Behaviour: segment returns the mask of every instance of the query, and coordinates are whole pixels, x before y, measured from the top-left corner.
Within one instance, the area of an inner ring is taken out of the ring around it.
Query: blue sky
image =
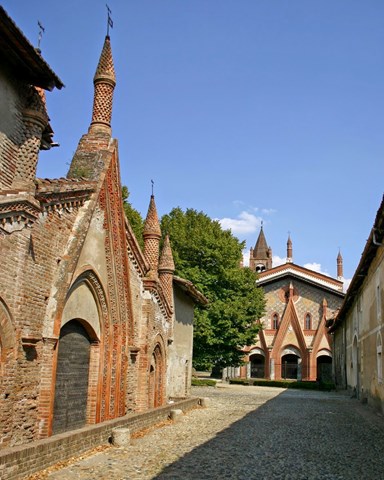
[[[112,124],[113,135],[119,142],[122,183],[129,187],[132,203],[142,214],[146,214],[153,178],[159,215],[167,213],[175,206],[204,210],[210,217],[219,219],[250,247],[255,243],[262,219],[266,237],[276,257],[285,258],[287,234],[292,234],[294,261],[300,265],[315,264],[325,273],[336,275],[336,257],[340,246],[344,261],[344,276],[350,279],[357,265],[383,194],[384,116],[384,2],[379,0],[191,0],[109,0],[114,26],[111,37],[117,77]],[[67,87],[48,94],[48,106],[56,141],[62,146],[40,155],[38,175],[44,177],[64,176],[81,135],[86,132],[90,121],[93,96],[93,77],[106,31],[106,1],[92,0],[6,0],[1,3],[32,43],[37,44],[37,20],[46,27],[41,46],[44,57]]]

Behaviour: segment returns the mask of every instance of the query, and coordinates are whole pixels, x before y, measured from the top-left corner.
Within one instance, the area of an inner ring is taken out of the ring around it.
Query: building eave
[[[30,84],[50,91],[56,88],[61,89],[64,85],[59,78],[45,61],[40,54],[29,42],[22,32],[8,15],[2,6],[0,6],[0,57],[3,63],[8,64],[14,75]]]
[[[180,288],[189,296],[191,297],[193,301],[197,304],[204,305],[208,305],[209,301],[195,286],[191,281],[182,278],[177,276],[173,276],[173,282]]]
[[[328,276],[297,265],[292,263],[287,263],[260,273],[257,281],[257,285],[262,286],[285,277],[293,277],[330,291],[340,296],[345,296],[342,290],[343,286],[343,282],[340,281]]]
[[[350,284],[343,303],[335,320],[328,330],[332,333],[342,324],[349,311],[354,304],[361,288],[365,280],[370,267],[379,247],[383,244],[384,238],[384,195],[382,201],[376,215],[376,217],[363,251],[361,258]]]

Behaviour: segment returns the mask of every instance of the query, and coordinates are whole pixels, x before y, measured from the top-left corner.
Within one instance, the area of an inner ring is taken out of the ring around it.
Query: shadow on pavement
[[[294,480],[309,479],[357,479],[384,478],[384,435],[383,420],[371,412],[367,412],[358,402],[336,393],[291,391],[287,390],[260,406],[255,405],[255,409],[219,433],[214,438],[199,446],[176,462],[168,466],[155,478],[160,480],[253,479],[290,479]]]

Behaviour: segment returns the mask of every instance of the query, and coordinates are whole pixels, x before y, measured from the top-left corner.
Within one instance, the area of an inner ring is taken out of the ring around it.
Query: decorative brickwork
[[[105,39],[105,41],[94,78],[94,98],[92,118],[90,132],[99,129],[106,129],[109,131],[111,123],[112,112],[113,92],[116,84],[112,53],[109,35]]]
[[[160,283],[166,299],[172,309],[173,301],[173,275],[175,268],[169,237],[170,236],[166,235],[164,242],[159,264],[159,275]]]
[[[13,82],[12,72],[13,64],[12,51],[0,52],[7,66],[0,65],[0,92],[10,92],[11,111],[0,112],[0,226],[2,269],[0,280],[0,446],[15,447],[39,440],[44,441],[57,432],[123,417],[127,414],[163,406],[168,399],[167,370],[174,323],[172,278],[174,267],[168,238],[165,242],[159,267],[160,228],[153,196],[151,200],[144,233],[145,251],[142,252],[124,215],[117,142],[111,138],[110,126],[115,80],[110,40],[107,36],[94,79],[95,97],[91,127],[80,140],[66,179],[35,179],[38,151],[49,144],[52,133],[45,108],[45,99],[38,87],[50,88],[63,85],[32,48],[22,48],[18,54],[30,67],[27,73],[19,64],[19,82]],[[101,428],[104,436],[92,433],[81,442],[78,436],[73,437],[77,447],[56,445],[51,461],[57,461],[57,454],[78,452],[105,437],[107,429]],[[6,465],[0,473],[13,471],[16,475],[30,473],[27,469],[49,464],[34,458],[34,467],[18,467],[9,453],[10,469]],[[21,32],[16,33],[16,39],[8,38],[16,50],[24,41]],[[0,6],[0,25],[4,34],[4,12]],[[74,421],[73,407],[80,414]],[[187,391],[184,372],[183,392]],[[190,316],[194,307],[188,302]],[[186,361],[191,361],[191,347]],[[193,287],[184,285],[189,293]]]
[[[159,249],[161,234],[160,226],[155,202],[153,194],[151,197],[149,206],[144,226],[143,236],[144,238],[144,255],[150,266],[151,272],[150,272],[152,277],[157,277],[158,270],[159,256]]]
[[[289,236],[287,243],[287,260],[285,264],[275,267],[268,267],[268,249],[263,230],[261,230],[252,258],[258,261],[251,266],[255,269],[257,265],[265,265],[266,268],[259,271],[258,285],[264,289],[266,301],[266,311],[264,316],[259,320],[264,327],[254,345],[245,349],[249,363],[248,370],[242,367],[242,375],[255,376],[261,375],[266,378],[276,379],[287,378],[309,380],[315,380],[321,378],[317,366],[322,362],[328,367],[321,370],[321,375],[331,375],[331,338],[326,331],[325,326],[326,320],[336,312],[343,300],[342,285],[340,281],[296,265],[292,261],[292,242]],[[261,252],[265,252],[263,264]]]

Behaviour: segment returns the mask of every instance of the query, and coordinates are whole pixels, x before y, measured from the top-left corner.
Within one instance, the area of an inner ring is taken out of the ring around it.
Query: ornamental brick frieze
[[[40,203],[32,197],[20,194],[10,193],[2,193],[0,196],[0,230],[9,234],[15,231],[19,231],[26,227],[31,227],[38,217],[41,211]]]
[[[47,180],[37,179],[35,183],[37,188],[36,194],[36,198],[40,201],[43,211],[47,212],[52,211],[56,211],[60,214],[67,212],[70,213],[75,209],[83,206],[85,201],[89,199],[91,194],[94,192],[96,186],[95,182],[91,182],[65,179]]]

